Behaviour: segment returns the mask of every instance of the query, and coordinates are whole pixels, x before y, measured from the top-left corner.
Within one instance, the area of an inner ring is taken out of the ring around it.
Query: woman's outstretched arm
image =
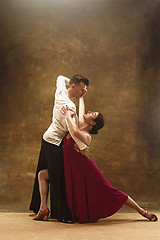
[[[79,99],[79,127],[80,127],[82,123],[83,125],[84,120],[85,108],[84,99],[85,98],[81,97]]]
[[[84,97],[86,95],[87,91],[87,89],[84,89],[83,95],[79,98],[79,128],[84,121],[85,108]]]

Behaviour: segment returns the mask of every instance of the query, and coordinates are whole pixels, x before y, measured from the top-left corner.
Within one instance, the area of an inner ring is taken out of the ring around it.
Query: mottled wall
[[[88,156],[95,161],[103,173],[114,186],[126,192],[139,201],[160,201],[160,189],[159,185],[160,177],[160,76],[160,0],[154,0],[76,0],[0,0],[0,6],[0,30],[0,48],[1,52],[0,91],[0,125],[1,129],[0,148],[0,204],[28,204],[32,192],[33,180],[38,158],[42,135],[51,122],[56,77],[60,74],[70,77],[76,73],[84,75],[90,79],[90,85],[86,100],[87,109],[100,111],[105,115],[106,125],[99,135],[94,137]]]

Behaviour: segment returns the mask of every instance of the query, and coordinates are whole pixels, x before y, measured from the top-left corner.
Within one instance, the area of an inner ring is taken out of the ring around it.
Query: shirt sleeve
[[[57,82],[56,86],[58,91],[65,90],[66,90],[66,86],[70,84],[69,83],[70,79],[61,75],[57,77]]]

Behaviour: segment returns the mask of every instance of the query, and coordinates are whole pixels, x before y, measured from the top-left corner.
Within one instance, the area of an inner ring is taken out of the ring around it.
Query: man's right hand
[[[88,151],[89,147],[87,146],[85,149],[81,150],[80,151],[81,154],[83,155]]]

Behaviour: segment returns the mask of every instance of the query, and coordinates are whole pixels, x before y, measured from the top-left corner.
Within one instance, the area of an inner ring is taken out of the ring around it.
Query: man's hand
[[[81,154],[83,155],[88,151],[89,147],[87,146],[85,149],[81,150],[80,151]]]

